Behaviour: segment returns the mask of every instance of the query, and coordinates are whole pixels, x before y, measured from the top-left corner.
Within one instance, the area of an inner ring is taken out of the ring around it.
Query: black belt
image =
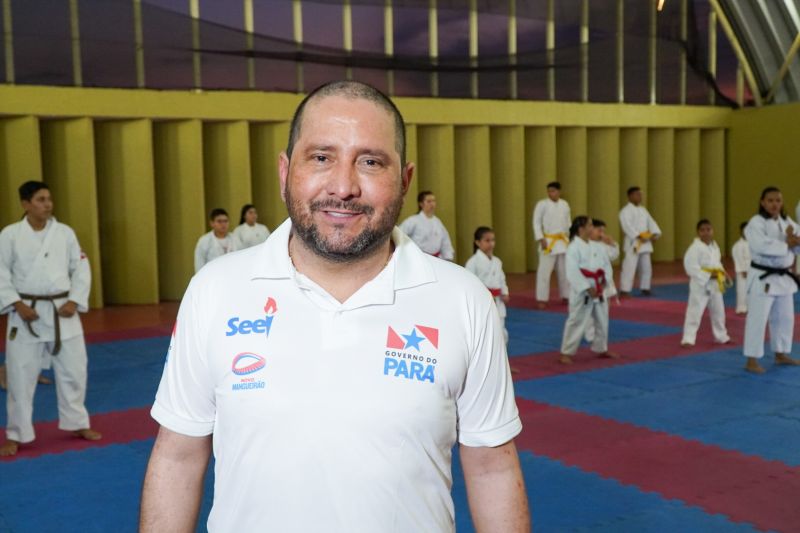
[[[60,319],[59,321],[58,309],[54,300],[69,297],[69,292],[65,292],[47,296],[40,296],[20,293],[19,295],[22,300],[31,300],[30,308],[35,309],[37,301],[50,301],[53,308],[53,319],[55,331],[55,336],[54,347],[51,354],[55,356],[60,352],[61,346]],[[25,321],[26,326],[31,335],[37,338],[39,337],[32,327],[31,322]]]
[[[761,265],[751,261],[751,267],[755,269],[765,272],[759,276],[759,280],[763,280],[769,276],[775,275],[782,276],[789,276],[797,285],[800,290],[800,279],[791,271],[791,267],[783,268],[779,268]]]

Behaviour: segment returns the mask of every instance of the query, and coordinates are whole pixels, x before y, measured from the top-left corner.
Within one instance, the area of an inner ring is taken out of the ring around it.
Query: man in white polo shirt
[[[290,216],[263,245],[225,256],[204,267],[192,280],[182,303],[152,415],[162,425],[150,461],[143,491],[141,532],[193,530],[202,496],[202,482],[212,446],[216,460],[214,503],[208,523],[209,531],[363,531],[367,532],[454,531],[450,450],[458,441],[473,519],[478,531],[530,531],[530,522],[525,491],[513,438],[521,431],[498,314],[484,285],[460,267],[425,254],[395,226],[415,165],[405,162],[404,121],[392,103],[374,88],[355,82],[333,82],[311,93],[300,105],[293,121],[288,148],[280,157],[281,188]]]

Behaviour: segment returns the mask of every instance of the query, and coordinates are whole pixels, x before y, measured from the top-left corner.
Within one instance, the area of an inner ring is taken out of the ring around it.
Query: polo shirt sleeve
[[[502,324],[492,298],[487,291],[483,291],[487,300],[486,311],[473,318],[474,338],[464,386],[457,402],[458,417],[459,443],[471,447],[495,447],[506,443],[519,434],[522,428],[516,404],[508,360]]]
[[[189,287],[182,301],[155,402],[150,414],[161,426],[183,435],[199,437],[213,433],[216,410],[213,384],[208,366],[203,332],[208,330],[203,324],[202,307],[198,304],[197,288],[193,282]]]

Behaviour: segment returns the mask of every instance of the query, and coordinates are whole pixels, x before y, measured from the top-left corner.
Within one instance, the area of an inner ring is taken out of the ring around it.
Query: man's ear
[[[280,191],[282,200],[286,203],[286,186],[288,179],[290,165],[290,161],[289,157],[285,151],[282,151],[279,156],[278,165],[280,185]]]

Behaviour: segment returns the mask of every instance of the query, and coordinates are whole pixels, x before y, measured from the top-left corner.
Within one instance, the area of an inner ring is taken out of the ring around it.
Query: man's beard
[[[399,195],[376,220],[372,219],[375,209],[371,206],[352,201],[343,201],[335,199],[319,200],[312,202],[307,206],[292,197],[290,188],[286,189],[286,202],[294,233],[302,240],[306,247],[322,258],[339,263],[355,262],[374,254],[390,236],[398,218],[403,202],[403,195]],[[362,214],[368,221],[367,227],[352,239],[339,234],[339,230],[334,229],[333,235],[327,237],[321,234],[313,219],[315,213],[327,209],[344,210]]]

